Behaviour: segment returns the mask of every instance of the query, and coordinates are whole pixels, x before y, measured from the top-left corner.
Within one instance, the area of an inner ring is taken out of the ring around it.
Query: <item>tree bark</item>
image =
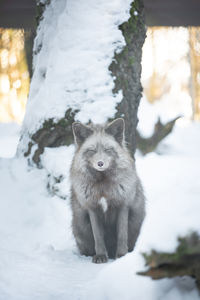
[[[149,276],[153,279],[171,278],[179,276],[180,277],[185,276],[189,276],[195,279],[197,288],[198,288],[200,292],[200,237],[197,232],[193,232],[185,237],[178,237],[178,245],[176,249],[173,253],[167,253],[159,252],[152,250],[150,254],[143,253],[146,263],[149,268],[146,271],[137,273],[140,275]]]
[[[132,155],[134,155],[136,148],[136,129],[138,121],[137,112],[138,112],[138,108],[142,94],[141,75],[141,66],[142,50],[143,44],[145,40],[146,34],[144,19],[144,8],[142,0],[135,0],[132,4],[131,11],[131,15],[130,19],[119,27],[122,32],[126,42],[126,46],[121,53],[115,55],[115,57],[110,67],[112,74],[116,77],[115,81],[115,85],[114,92],[123,91],[123,97],[122,101],[118,104],[116,117],[123,117],[125,121],[126,132],[125,132],[127,144]]]
[[[32,78],[32,60],[33,52],[32,54],[33,50],[33,43],[35,35],[35,31],[33,30],[28,30],[26,31],[25,32],[25,49],[26,57],[28,68],[30,78]]]
[[[117,106],[117,113],[114,117],[122,117],[125,119],[126,131],[126,139],[130,150],[133,156],[136,148],[136,128],[138,120],[137,117],[137,112],[141,96],[142,89],[140,80],[141,74],[141,64],[142,48],[146,34],[144,19],[143,5],[142,0],[134,0],[132,4],[130,13],[131,15],[130,19],[126,22],[120,25],[119,27],[124,37],[126,44],[121,53],[115,54],[115,55],[109,69],[112,75],[115,79],[115,86],[113,90],[114,96],[118,91],[122,90],[123,98],[121,102]],[[29,157],[29,161],[33,161],[37,165],[42,167],[40,163],[40,156],[44,151],[45,147],[58,147],[62,145],[69,145],[74,142],[71,128],[71,124],[73,123],[78,110],[68,109],[63,113],[64,117],[60,119],[46,119],[37,131],[33,133],[22,131],[21,141],[24,141],[26,134],[26,145],[22,147],[18,146],[18,153],[23,152],[24,157]],[[47,6],[49,5],[50,1],[46,1],[45,4],[39,5],[38,15],[37,18],[41,20]],[[34,50],[34,56],[37,56],[43,46],[42,43],[38,43]],[[45,70],[43,76],[45,78],[47,70]],[[35,80],[33,75],[32,81]]]

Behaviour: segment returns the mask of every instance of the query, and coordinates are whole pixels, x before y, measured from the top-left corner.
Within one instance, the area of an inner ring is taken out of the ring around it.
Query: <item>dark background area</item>
[[[145,12],[146,24],[148,26],[200,26],[200,1],[198,0],[143,0],[145,8]],[[0,5],[0,27],[9,28],[14,28],[35,29],[36,25],[35,17],[36,15],[36,0],[1,0]]]

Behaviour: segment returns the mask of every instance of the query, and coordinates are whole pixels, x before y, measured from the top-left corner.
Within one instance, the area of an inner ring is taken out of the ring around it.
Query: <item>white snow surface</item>
[[[6,158],[13,157],[15,154],[16,150],[16,146],[19,140],[20,128],[20,126],[16,123],[0,123],[0,157],[4,157]]]
[[[113,59],[115,52],[120,52],[125,45],[125,41],[121,32],[118,27],[122,23],[129,19],[130,15],[130,8],[131,0],[75,0],[52,0],[45,11],[43,20],[40,23],[34,45],[34,51],[37,52],[34,56],[34,72],[30,88],[30,92],[23,127],[24,136],[26,132],[32,133],[36,131],[46,119],[52,118],[56,120],[63,117],[67,109],[79,110],[76,119],[85,123],[90,120],[97,123],[105,122],[108,118],[113,116],[115,112],[115,106],[122,98],[122,92],[113,95],[112,90],[114,87],[114,80],[108,68]]]
[[[192,230],[200,231],[200,221],[199,217],[200,205],[199,197],[200,191],[200,155],[200,123],[189,123],[182,128],[177,124],[173,133],[163,141],[161,149],[162,155],[153,153],[143,157],[137,156],[137,168],[146,192],[147,202],[147,215],[135,251],[115,261],[110,260],[107,264],[96,265],[91,262],[91,258],[81,256],[76,248],[71,229],[71,213],[68,196],[66,200],[48,194],[46,187],[47,173],[51,172],[55,176],[61,173],[65,176],[61,184],[64,193],[69,193],[69,184],[68,173],[74,149],[73,146],[54,149],[46,149],[42,159],[46,169],[40,170],[27,167],[25,160],[21,158],[0,158],[0,293],[0,300],[51,300],[55,299],[64,300],[91,300],[114,300],[118,299],[129,300],[196,300],[200,298],[192,280],[186,278],[178,279],[167,279],[156,281],[135,274],[145,269],[144,262],[140,252],[147,252],[152,248],[165,251],[172,251],[176,246],[177,235],[183,235]],[[9,132],[8,127],[0,126],[0,144],[4,135]],[[10,147],[10,143],[4,139],[4,148]]]

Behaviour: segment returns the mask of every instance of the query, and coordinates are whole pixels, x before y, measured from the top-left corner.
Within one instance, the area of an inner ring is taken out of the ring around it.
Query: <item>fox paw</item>
[[[116,255],[116,258],[119,258],[127,254],[128,251],[126,250],[122,251],[118,251]]]
[[[98,264],[102,263],[106,263],[108,260],[107,256],[105,255],[94,255],[92,261],[94,263]]]

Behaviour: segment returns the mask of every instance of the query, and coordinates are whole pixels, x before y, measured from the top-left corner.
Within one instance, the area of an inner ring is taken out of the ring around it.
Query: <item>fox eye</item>
[[[94,149],[88,149],[86,152],[86,153],[91,155],[96,153],[96,150]]]
[[[106,148],[104,149],[105,151],[106,152],[110,153],[111,151],[112,153],[113,149],[111,146],[110,148]]]

